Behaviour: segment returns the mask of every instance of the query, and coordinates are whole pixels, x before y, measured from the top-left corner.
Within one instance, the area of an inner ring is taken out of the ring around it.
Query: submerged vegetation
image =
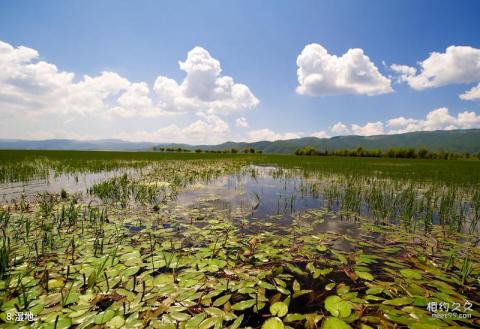
[[[0,209],[0,320],[11,327],[62,328],[145,328],[409,328],[478,327],[480,323],[480,178],[480,162],[466,160],[448,161],[369,158],[307,157],[203,153],[30,152],[9,151],[0,153],[0,187],[6,195],[11,185],[22,184],[25,193],[5,197]],[[74,191],[62,186],[58,191],[29,193],[29,183],[44,184],[55,179],[100,172],[111,172],[85,188]],[[14,321],[13,315],[21,312],[32,313],[33,320]],[[457,317],[444,316],[458,303]]]

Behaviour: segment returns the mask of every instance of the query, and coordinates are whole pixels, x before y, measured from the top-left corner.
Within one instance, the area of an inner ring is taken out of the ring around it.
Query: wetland
[[[0,151],[0,303],[2,328],[265,328],[474,328],[480,326],[480,239],[478,222],[480,218],[480,166],[477,161],[460,160],[456,161],[398,159],[323,158],[317,159],[295,156],[199,154],[158,154],[134,152]],[[20,313],[31,314],[33,319],[13,320]],[[457,316],[447,316],[455,306]]]

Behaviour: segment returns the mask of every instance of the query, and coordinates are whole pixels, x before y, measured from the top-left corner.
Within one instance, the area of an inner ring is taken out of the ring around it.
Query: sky
[[[40,1],[0,1],[0,139],[37,139],[66,138],[86,140],[119,138],[132,141],[175,142],[195,144],[215,144],[230,140],[237,141],[277,140],[310,136],[365,135],[389,134],[425,130],[480,128],[480,1],[382,1],[285,1],[279,0],[247,1]]]

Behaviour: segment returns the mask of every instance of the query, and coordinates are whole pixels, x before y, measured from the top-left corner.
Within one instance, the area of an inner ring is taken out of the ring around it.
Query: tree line
[[[191,149],[177,148],[157,147],[155,146],[151,149],[156,152],[178,152],[178,153],[182,152],[209,153],[224,153],[222,154],[228,153],[235,154],[239,153],[250,154],[263,154],[262,150],[256,150],[255,148],[251,147],[242,148],[242,149],[233,148],[221,150],[207,150],[209,149],[204,150],[199,148],[193,150]]]
[[[375,149],[370,150],[359,147],[356,149],[351,149],[327,150],[319,151],[309,145],[296,150],[294,155],[323,156],[332,156],[355,157],[378,157],[397,158],[420,159],[439,159],[450,160],[463,159],[478,158],[480,161],[480,152],[475,155],[468,153],[461,153],[441,151],[431,151],[425,148],[415,149],[417,148],[391,148],[387,150]]]

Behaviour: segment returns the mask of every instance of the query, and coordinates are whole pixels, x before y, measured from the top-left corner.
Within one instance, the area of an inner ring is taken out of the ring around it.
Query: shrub
[[[418,152],[418,157],[422,159],[426,159],[429,153],[427,149],[425,148],[421,148]]]

